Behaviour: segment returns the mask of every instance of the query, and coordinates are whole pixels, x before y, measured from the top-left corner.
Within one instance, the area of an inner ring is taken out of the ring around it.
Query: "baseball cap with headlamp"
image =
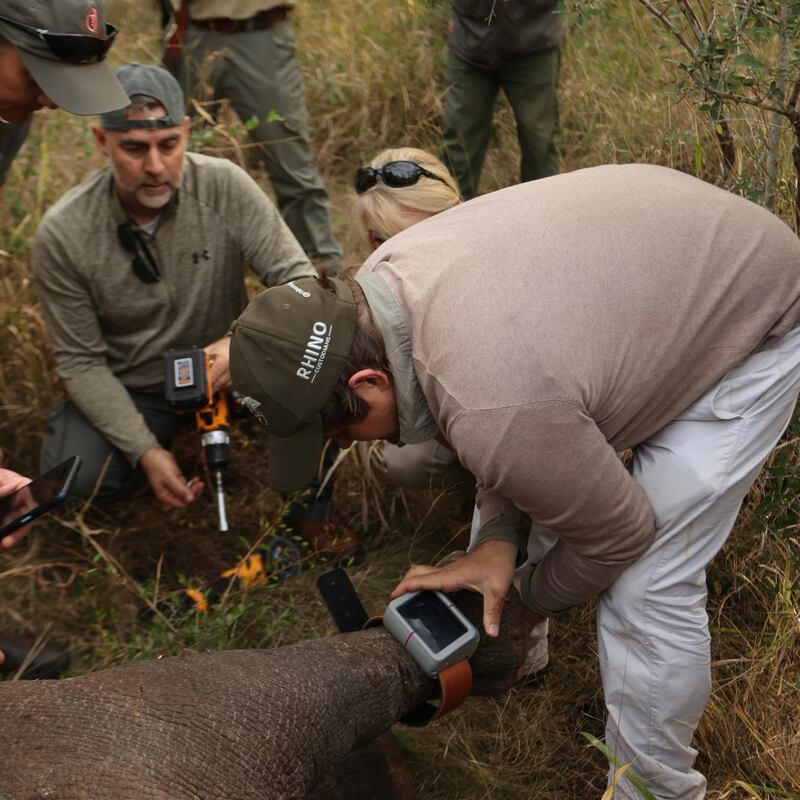
[[[116,29],[105,21],[105,6],[103,0],[0,0],[0,35],[16,47],[24,64],[41,90],[57,105],[72,113],[86,115],[97,114],[127,105],[129,100],[105,59],[117,33]]]
[[[303,489],[316,473],[320,463],[324,442],[323,428],[320,412],[336,388],[351,350],[356,329],[357,311],[352,292],[345,282],[335,278],[328,279],[333,291],[324,288],[318,278],[301,278],[284,285],[268,289],[257,296],[234,324],[230,349],[230,367],[234,388],[243,398],[243,403],[269,432],[270,484],[275,490],[290,491]]]
[[[147,97],[162,109],[156,113],[144,117],[130,113],[133,106],[112,110],[101,115],[99,124],[104,130],[121,132],[136,129],[165,129],[181,125],[185,114],[185,99],[183,91],[177,79],[165,69],[157,65],[143,65],[135,62],[117,68],[115,75],[130,98]]]

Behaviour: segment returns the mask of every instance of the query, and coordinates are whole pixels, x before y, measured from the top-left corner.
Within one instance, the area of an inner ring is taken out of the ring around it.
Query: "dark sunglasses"
[[[117,33],[117,29],[110,24],[106,24],[106,37],[96,37],[88,34],[60,33],[34,27],[0,15],[0,21],[19,29],[45,42],[53,54],[61,60],[75,64],[84,64],[103,61],[112,44]]]
[[[133,255],[131,266],[133,272],[140,281],[150,284],[160,281],[161,276],[156,262],[146,242],[130,221],[126,221],[117,226],[117,238],[124,250]]]
[[[443,178],[427,170],[414,162],[408,161],[394,161],[378,168],[368,167],[361,167],[354,172],[354,187],[357,194],[362,194],[377,184],[379,176],[386,186],[393,188],[401,188],[414,185],[424,176],[445,183]]]

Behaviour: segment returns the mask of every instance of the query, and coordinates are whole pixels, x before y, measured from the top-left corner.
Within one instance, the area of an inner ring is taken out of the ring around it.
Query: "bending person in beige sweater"
[[[607,744],[661,800],[696,800],[705,794],[705,778],[695,769],[691,739],[710,692],[710,654],[704,570],[732,529],[741,501],[790,419],[800,385],[800,241],[783,222],[754,204],[678,172],[650,165],[603,166],[523,184],[460,205],[394,236],[374,253],[353,281],[302,279],[259,295],[237,321],[231,345],[232,382],[270,429],[271,483],[279,489],[302,485],[314,471],[326,434],[344,448],[355,439],[414,443],[440,436],[477,478],[482,542],[473,552],[446,568],[414,567],[395,590],[471,588],[484,594],[486,630],[496,633],[505,594],[532,520],[554,532],[559,540],[524,581],[523,598],[531,613],[545,618],[597,596],[600,657],[608,715]],[[627,447],[635,450],[630,471],[616,455]],[[635,798],[633,787],[617,786],[616,797]]]

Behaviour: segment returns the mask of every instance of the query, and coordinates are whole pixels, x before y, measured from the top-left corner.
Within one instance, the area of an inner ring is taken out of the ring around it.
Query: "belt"
[[[234,34],[248,31],[269,29],[276,23],[284,21],[288,18],[289,9],[285,7],[276,7],[258,13],[250,18],[238,20],[223,17],[198,20],[191,20],[191,25],[197,27],[217,33],[226,34]]]

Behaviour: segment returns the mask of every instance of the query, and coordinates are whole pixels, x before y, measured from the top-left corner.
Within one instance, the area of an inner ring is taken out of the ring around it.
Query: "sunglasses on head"
[[[392,188],[401,188],[414,185],[424,176],[445,183],[443,178],[427,170],[414,162],[408,161],[394,161],[377,168],[367,166],[357,169],[354,174],[354,187],[357,194],[361,194],[375,186],[380,178],[385,185]]]
[[[160,281],[160,273],[156,262],[146,242],[130,221],[126,221],[117,226],[118,241],[125,251],[133,255],[131,266],[133,272],[140,281],[150,284]]]
[[[0,15],[0,21],[25,32],[45,42],[53,54],[59,59],[72,64],[84,64],[103,61],[112,44],[117,33],[117,29],[110,24],[106,24],[106,37],[96,37],[88,34],[60,33],[34,27]]]

